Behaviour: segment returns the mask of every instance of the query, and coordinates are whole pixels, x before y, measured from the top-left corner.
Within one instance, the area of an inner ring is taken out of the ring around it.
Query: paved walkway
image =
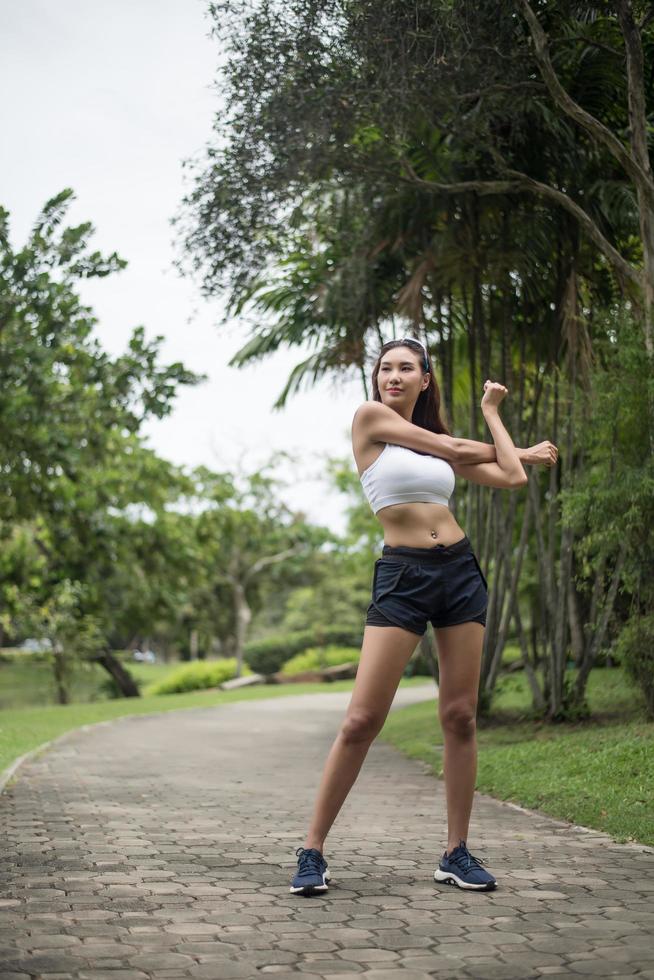
[[[17,782],[0,797],[0,980],[102,980],[259,977],[400,980],[609,976],[654,978],[654,854],[477,796],[468,843],[499,878],[496,892],[476,895],[434,883],[432,874],[445,843],[444,784],[378,738],[327,840],[325,850],[333,878],[328,895],[306,899],[288,892],[322,765],[351,695],[333,692],[128,719],[73,735],[21,769]],[[435,695],[432,684],[398,691],[394,707]]]

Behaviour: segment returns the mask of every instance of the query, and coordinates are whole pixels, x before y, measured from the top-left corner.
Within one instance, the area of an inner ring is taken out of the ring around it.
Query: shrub
[[[244,657],[248,665],[256,672],[270,674],[277,672],[289,658],[310,648],[323,647],[329,645],[337,645],[360,648],[363,637],[363,628],[354,630],[340,627],[327,627],[320,629],[316,628],[279,634],[246,644]]]
[[[145,694],[152,695],[158,695],[178,693],[215,687],[221,683],[234,677],[236,673],[236,658],[224,658],[219,660],[209,661],[196,661],[180,666],[164,678],[148,687]],[[253,674],[245,664],[241,675]]]
[[[308,670],[314,670],[359,661],[360,653],[360,647],[345,647],[330,645],[331,646],[309,648],[291,658],[282,665],[281,672],[287,675],[296,674]]]
[[[614,651],[633,683],[640,688],[644,696],[648,718],[654,720],[654,613],[640,617],[636,616],[623,627],[614,645]]]

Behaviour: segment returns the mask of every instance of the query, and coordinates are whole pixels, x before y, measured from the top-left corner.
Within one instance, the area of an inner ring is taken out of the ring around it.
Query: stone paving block
[[[328,973],[332,975],[339,975],[340,977],[353,975],[361,976],[366,968],[365,964],[357,963],[353,961],[348,961],[335,959],[331,960],[324,959],[298,963],[296,967],[299,973],[311,976],[323,977]]]
[[[631,975],[637,972],[637,967],[624,964],[601,960],[593,959],[594,960],[575,961],[568,964],[569,969],[576,974],[592,976],[624,976]]]
[[[78,975],[79,980],[147,980],[147,974],[140,971],[136,971],[127,969],[106,970],[97,970],[81,971]]]
[[[80,968],[80,961],[76,960],[62,952],[60,955],[32,957],[24,957],[8,960],[0,965],[6,972],[27,972],[32,975],[47,972],[63,972],[74,973]]]
[[[198,978],[198,980],[236,980],[236,978],[246,978],[250,980],[257,975],[257,971],[253,972],[253,966],[246,962],[227,961],[226,960],[218,963],[198,965],[190,969],[186,975],[192,978]]]
[[[436,952],[428,953],[422,953],[403,957],[393,966],[397,968],[410,969],[426,972],[438,971],[446,969],[451,970],[455,968],[463,969],[466,965],[464,960],[457,956],[452,955],[441,949]]]
[[[399,954],[395,951],[382,949],[378,947],[369,946],[361,948],[345,948],[336,952],[338,956],[355,962],[368,963],[373,963],[383,961],[391,961],[399,958]]]
[[[526,980],[539,975],[529,968],[520,968],[499,962],[493,964],[485,964],[482,968],[483,973],[478,972],[476,967],[467,969],[466,974],[475,980],[513,980]]]
[[[173,968],[187,969],[195,964],[193,957],[175,952],[161,953],[163,952],[151,952],[147,953],[128,956],[129,967],[151,973]]]
[[[415,970],[395,969],[393,970],[369,970],[359,975],[367,980],[429,980],[431,974]]]

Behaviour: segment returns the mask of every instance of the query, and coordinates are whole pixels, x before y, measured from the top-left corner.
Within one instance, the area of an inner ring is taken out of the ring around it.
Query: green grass
[[[27,657],[24,662],[10,663],[0,662],[0,709],[22,707],[52,705],[56,703],[56,696],[51,665],[45,662],[37,662]],[[108,696],[104,687],[110,675],[98,664],[83,664],[77,666],[73,674],[70,687],[71,702],[93,702],[104,699]],[[178,663],[168,664],[163,663],[149,664],[129,661],[125,664],[134,677],[145,685],[158,681],[175,669]]]
[[[478,760],[477,789],[503,800],[507,800],[562,819],[606,832],[619,841],[635,841],[654,846],[654,724],[645,720],[642,703],[619,668],[593,670],[587,692],[593,720],[583,723],[551,725],[529,719],[530,696],[522,673],[503,677],[492,720],[478,725]],[[390,713],[380,736],[409,756],[426,761],[437,776],[442,776],[442,736],[435,704],[425,702]]]
[[[352,690],[354,679],[325,683],[299,683],[256,686],[229,691],[207,690],[175,695],[165,695],[101,701],[85,704],[55,705],[0,710],[0,771],[9,766],[17,757],[66,732],[85,725],[130,715],[156,713],[174,710],[217,706],[234,701],[290,696],[307,693],[319,693]],[[416,686],[430,681],[426,677],[402,678],[401,686]]]

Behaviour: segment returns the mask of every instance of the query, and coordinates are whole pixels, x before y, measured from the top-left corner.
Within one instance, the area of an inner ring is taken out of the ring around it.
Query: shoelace
[[[458,845],[459,851],[460,852],[453,857],[451,853],[448,857],[448,859],[453,861],[466,873],[478,866],[482,865],[485,863],[482,858],[477,858],[470,853],[465,844]]]
[[[297,856],[303,851],[300,857],[298,873],[303,873],[311,871],[318,873],[322,873],[322,860],[318,852],[314,849],[305,849],[298,847],[295,852]]]

